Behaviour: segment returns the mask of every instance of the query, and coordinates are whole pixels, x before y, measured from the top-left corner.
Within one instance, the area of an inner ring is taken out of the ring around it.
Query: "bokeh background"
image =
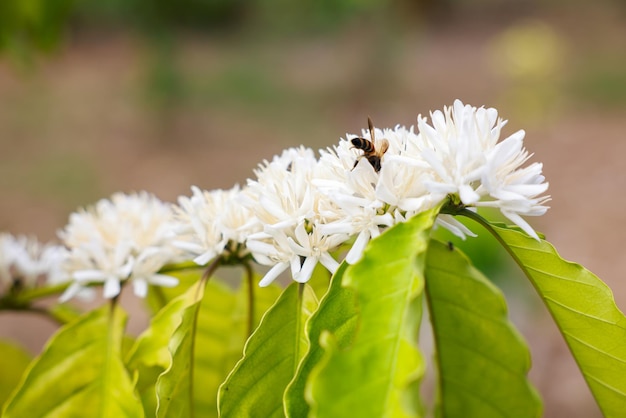
[[[525,128],[527,147],[543,165],[553,199],[547,216],[531,220],[564,257],[584,264],[612,287],[619,307],[626,309],[624,236],[626,175],[626,3],[622,0],[579,1],[571,0],[352,0],[291,2],[286,0],[55,0],[7,0],[0,5],[0,231],[34,235],[44,241],[53,240],[73,210],[119,191],[149,190],[167,202],[189,193],[189,187],[228,188],[249,178],[257,164],[288,147],[302,144],[316,149],[332,145],[347,132],[359,133],[370,115],[378,127],[415,124],[416,116],[449,105],[456,97],[471,105],[496,107],[509,122],[505,135]],[[511,302],[512,316],[531,346],[533,357],[532,379],[544,398],[546,417],[601,417],[559,333],[528,285],[499,259],[490,258],[481,265],[502,285]],[[0,314],[0,338],[12,338],[37,353],[55,328],[40,317]],[[492,244],[488,239],[473,250],[478,260]],[[137,333],[145,323],[141,315],[130,327]]]

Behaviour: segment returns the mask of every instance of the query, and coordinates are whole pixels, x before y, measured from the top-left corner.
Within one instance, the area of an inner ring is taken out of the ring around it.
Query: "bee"
[[[354,164],[353,169],[356,167],[361,158],[366,158],[376,172],[379,172],[381,168],[381,159],[383,155],[389,148],[389,143],[387,139],[380,140],[379,148],[376,150],[375,143],[375,132],[371,118],[368,117],[368,124],[370,133],[371,141],[361,137],[353,138],[351,141],[353,147],[363,151],[362,155],[358,157]]]

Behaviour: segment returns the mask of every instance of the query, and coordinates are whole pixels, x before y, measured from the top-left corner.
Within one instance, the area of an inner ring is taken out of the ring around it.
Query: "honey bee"
[[[363,151],[363,155],[358,157],[354,164],[353,169],[356,167],[361,158],[366,158],[376,172],[379,172],[381,168],[381,159],[383,155],[389,148],[389,143],[387,139],[381,139],[378,150],[375,146],[375,132],[371,118],[368,117],[368,125],[370,133],[371,141],[361,137],[353,138],[351,141],[353,147]]]

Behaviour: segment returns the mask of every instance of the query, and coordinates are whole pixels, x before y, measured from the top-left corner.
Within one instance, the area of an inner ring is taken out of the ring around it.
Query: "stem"
[[[189,270],[198,270],[203,267],[195,263],[190,261],[191,262],[187,262],[175,264],[169,264],[162,267],[158,272],[164,274]]]
[[[36,299],[52,296],[56,295],[65,291],[70,284],[69,282],[51,286],[41,287],[23,290],[15,294],[15,296],[11,298],[13,302],[17,305],[26,305]]]
[[[189,400],[188,398],[189,406],[189,416],[192,418],[195,416],[194,400],[195,387],[194,389],[195,359],[195,347],[197,332],[197,326],[200,308],[202,300],[199,300],[193,314],[192,326],[192,330],[190,338],[191,363],[189,369]],[[206,285],[214,273],[221,264],[223,260],[219,257],[216,257],[204,272],[200,280],[201,284]],[[202,287],[198,286],[198,292],[200,292]]]
[[[301,336],[303,326],[302,325],[302,312],[303,298],[303,294],[305,287],[306,283],[298,283],[298,290],[297,307],[298,305],[296,320],[296,332]],[[294,361],[293,370],[297,370],[298,368],[300,348],[301,340],[300,338],[296,338],[295,344],[296,342]]]
[[[111,311],[113,311],[118,302],[119,299],[121,295],[121,291],[123,290],[120,290],[120,293],[119,293],[110,300],[111,301],[110,303],[111,307]]]
[[[194,418],[195,414],[194,401],[195,388],[194,386],[195,364],[196,358],[195,351],[195,347],[197,332],[197,326],[200,308],[201,301],[199,301],[197,305],[193,314],[193,319],[191,337],[190,345],[191,347],[191,365],[189,369],[189,386],[190,386],[188,403],[189,401],[189,414],[190,418]],[[207,283],[210,275],[206,275]],[[205,279],[204,275],[202,279]]]
[[[221,260],[222,261],[220,257],[216,257],[212,262],[207,268],[203,274],[200,280],[206,282],[203,284],[207,285],[206,284],[210,278],[221,264]]]
[[[16,306],[12,307],[6,308],[6,310],[10,311],[30,313],[34,313],[54,322],[58,325],[64,325],[68,323],[62,316],[57,314],[53,311],[42,307],[32,306]],[[4,309],[3,307],[0,311]]]
[[[248,323],[247,336],[249,337],[252,333],[254,329],[255,321],[255,303],[254,290],[255,288],[253,280],[254,280],[252,268],[248,262],[244,263],[244,267],[246,271],[246,278],[248,289]]]

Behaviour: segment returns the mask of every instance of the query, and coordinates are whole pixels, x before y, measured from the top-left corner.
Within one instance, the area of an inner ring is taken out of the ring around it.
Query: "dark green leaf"
[[[354,416],[359,418],[391,416],[406,417],[419,415],[419,395],[417,385],[423,375],[424,363],[417,346],[417,338],[421,313],[421,297],[423,289],[423,272],[430,231],[438,212],[438,208],[419,214],[405,223],[398,224],[370,242],[361,260],[346,269],[341,285],[352,288],[356,297],[356,309],[346,308],[343,320],[347,323],[356,321],[354,336],[333,335],[328,332],[322,333],[320,343],[327,352],[310,375],[306,393],[307,400],[312,403],[311,408],[312,416],[321,418]],[[328,321],[331,319],[318,316],[315,321]],[[312,324],[311,329],[319,326]]]
[[[220,389],[219,396],[220,417],[251,417],[255,416],[267,418],[284,416],[283,409],[283,392],[295,374],[299,363],[308,348],[307,340],[304,336],[304,324],[317,307],[317,301],[311,288],[307,285],[292,283],[283,293],[273,306],[267,311],[260,324],[246,344],[243,357],[237,364]]]
[[[196,333],[194,372],[195,417],[217,417],[217,397],[219,385],[224,381],[237,362],[242,356],[244,345],[248,337],[248,285],[244,280],[236,294],[231,289],[217,282],[211,281],[207,287],[202,305],[200,309]],[[276,300],[281,293],[281,289],[276,286],[270,286],[263,288],[257,287],[257,280],[253,280],[255,320],[253,325],[256,326],[265,312]]]
[[[342,280],[347,264],[343,262],[332,279],[330,289],[322,299],[318,308],[307,323],[306,332],[308,336],[310,347],[299,368],[295,378],[288,387],[285,397],[285,409],[287,417],[296,418],[307,416],[310,408],[305,399],[305,387],[308,377],[312,370],[319,362],[324,354],[324,350],[319,343],[321,334],[326,331],[331,332],[339,342],[343,343],[345,347],[349,346],[356,330],[357,318],[355,310],[356,297],[354,291],[341,285]]]

